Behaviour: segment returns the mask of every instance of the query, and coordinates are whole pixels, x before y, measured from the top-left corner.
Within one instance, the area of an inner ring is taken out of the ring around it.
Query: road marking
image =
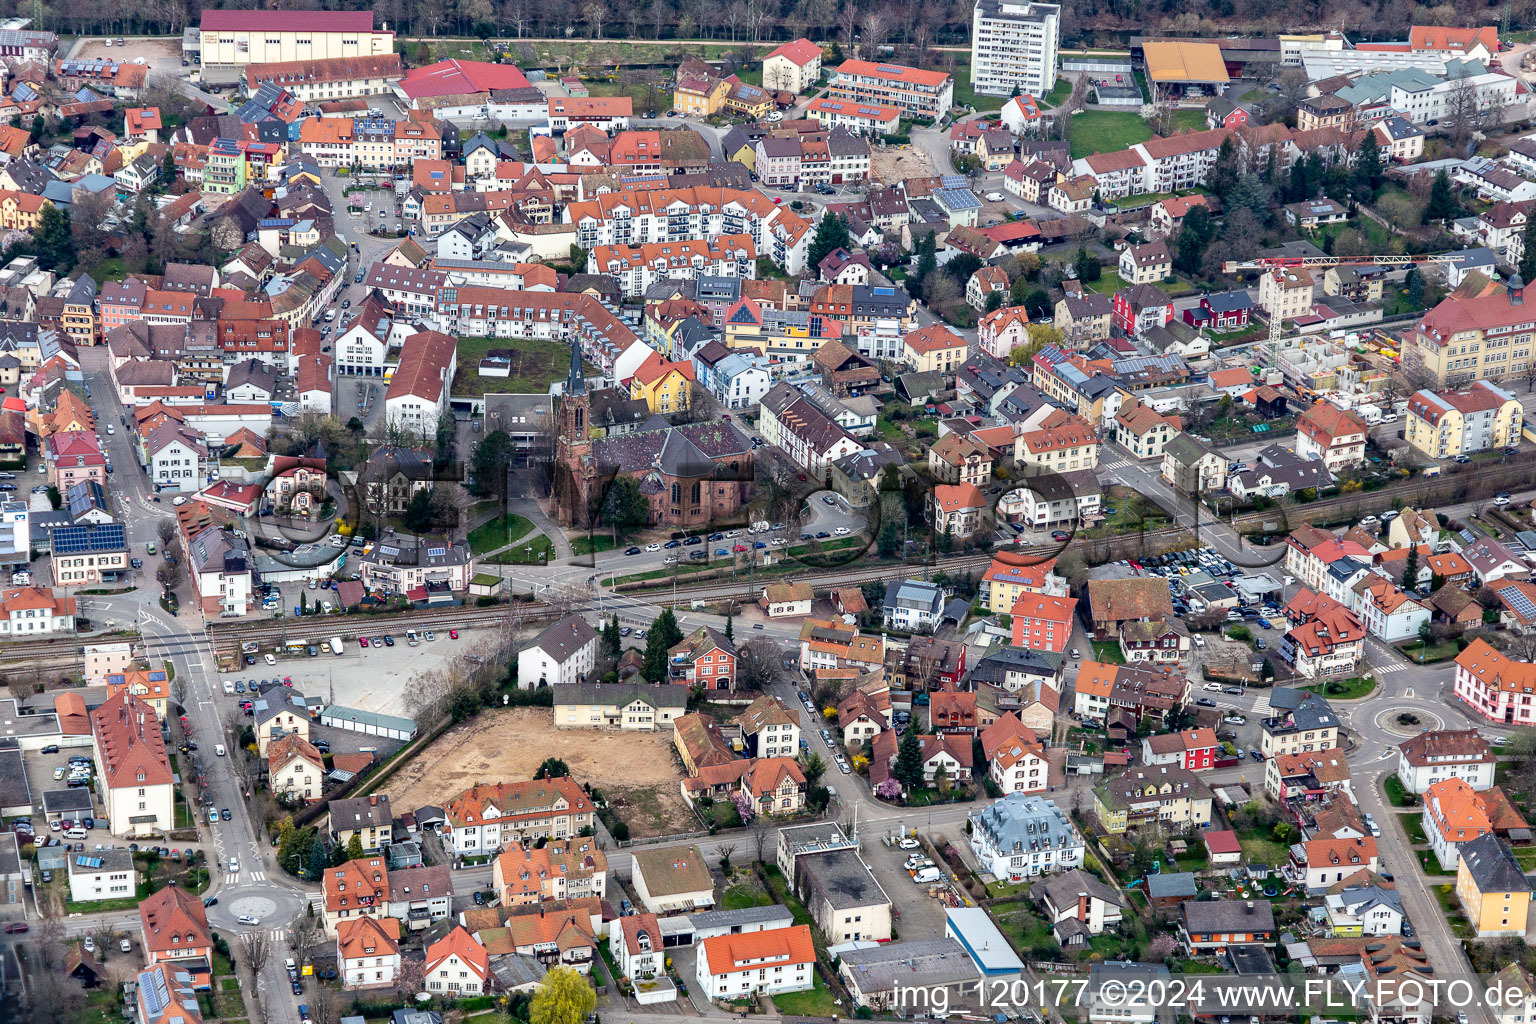
[[[1414,688],[1410,686],[1410,687],[1405,688],[1404,697],[1410,698],[1414,697]]]

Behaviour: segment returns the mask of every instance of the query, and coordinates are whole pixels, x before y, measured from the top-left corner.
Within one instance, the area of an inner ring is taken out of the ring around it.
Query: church
[[[658,415],[643,423],[633,432],[617,436],[593,437],[590,395],[583,375],[579,347],[573,344],[571,366],[564,395],[560,400],[560,427],[554,472],[557,523],[561,526],[583,528],[602,525],[598,515],[610,484],[623,475],[634,478],[649,504],[648,525],[683,529],[704,527],[736,517],[752,498],[755,487],[754,454],[750,438],[730,421],[719,420],[674,426]]]

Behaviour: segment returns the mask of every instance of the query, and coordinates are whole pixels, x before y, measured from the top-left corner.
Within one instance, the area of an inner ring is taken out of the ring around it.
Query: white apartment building
[[[1040,97],[1050,92],[1056,83],[1061,8],[1059,4],[1012,0],[977,0],[973,12],[971,79],[973,89],[980,94],[1008,96],[1017,87],[1021,92]]]

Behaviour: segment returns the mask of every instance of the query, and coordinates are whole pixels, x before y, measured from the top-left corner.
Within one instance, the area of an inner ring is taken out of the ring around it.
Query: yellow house
[[[689,407],[695,375],[694,367],[690,361],[667,362],[657,353],[653,352],[637,370],[630,382],[630,398],[644,399],[652,413],[665,414],[683,411]]]
[[[755,119],[764,117],[773,112],[775,106],[772,94],[762,88],[744,83],[730,83],[722,102],[723,108],[729,112],[740,113]]]
[[[755,162],[756,146],[744,134],[739,136],[739,140],[733,151],[732,144],[738,140],[732,138],[732,132],[722,138],[722,148],[724,157],[727,162],[736,162],[755,172]]]
[[[965,362],[967,350],[967,343],[965,338],[941,324],[935,324],[909,333],[904,338],[905,359],[917,372],[930,371],[949,373]]]
[[[1484,380],[1476,380],[1466,390],[1434,392],[1426,389],[1417,392],[1409,399],[1404,437],[1415,448],[1433,458],[1446,458],[1518,444],[1524,407],[1511,393]]]
[[[674,89],[673,106],[681,115],[708,116],[719,111],[731,89],[730,83],[724,79],[679,76]]]
[[[1455,892],[1461,905],[1480,938],[1525,935],[1532,888],[1509,848],[1496,834],[1490,833],[1461,845]]]
[[[52,205],[49,201],[40,196],[8,189],[0,189],[0,228],[9,231],[35,231],[39,224],[42,211],[46,205]]]

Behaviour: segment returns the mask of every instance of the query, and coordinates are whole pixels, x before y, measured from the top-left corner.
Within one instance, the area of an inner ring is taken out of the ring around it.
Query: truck
[[[328,640],[327,644],[332,654],[339,655],[343,653],[343,642],[341,636],[334,636]]]

